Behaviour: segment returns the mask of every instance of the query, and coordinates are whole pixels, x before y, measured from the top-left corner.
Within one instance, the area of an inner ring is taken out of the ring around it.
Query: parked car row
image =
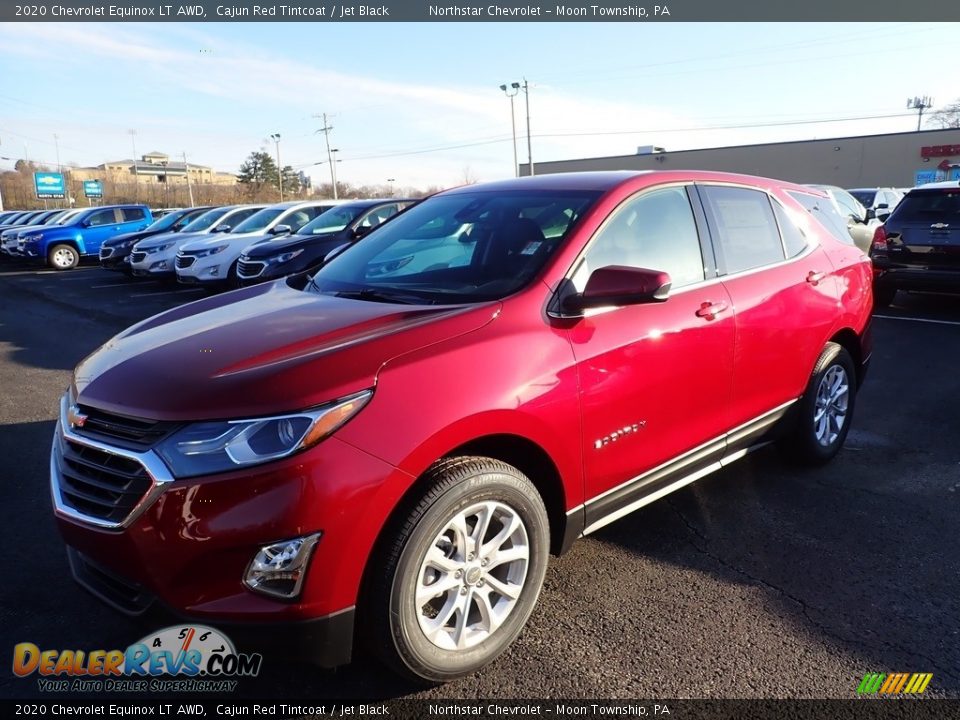
[[[317,268],[331,252],[354,242],[416,201],[408,199],[377,199],[349,201],[295,201],[270,205],[256,204],[170,209],[157,220],[145,205],[130,205],[6,214],[0,217],[0,251],[10,256],[43,260],[55,270],[67,270],[77,266],[83,256],[97,256],[103,268],[134,276],[216,287],[255,283]]]

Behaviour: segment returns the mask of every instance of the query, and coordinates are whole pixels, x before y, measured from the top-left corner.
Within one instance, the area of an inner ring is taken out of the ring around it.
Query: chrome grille
[[[81,515],[116,524],[123,522],[151,489],[153,480],[143,464],[131,458],[118,455],[64,438],[59,444],[56,461],[59,471],[59,489],[62,502]]]
[[[238,263],[237,270],[237,276],[244,278],[253,278],[259,276],[264,270],[266,266],[264,262],[244,260],[241,259]]]
[[[187,268],[194,264],[197,258],[196,256],[191,256],[177,255],[176,257],[175,264],[176,268]]]
[[[147,258],[147,253],[139,251],[137,252],[132,252],[130,255],[130,259],[131,263],[137,263],[142,262]]]
[[[148,447],[163,439],[180,426],[176,423],[156,421],[128,417],[109,413],[81,404],[78,408],[85,417],[84,425],[73,428],[73,433],[106,441],[117,440],[135,447]]]

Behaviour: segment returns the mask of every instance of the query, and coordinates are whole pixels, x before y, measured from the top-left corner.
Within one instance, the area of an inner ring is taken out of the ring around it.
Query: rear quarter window
[[[846,220],[837,213],[829,198],[816,196],[800,192],[788,191],[788,195],[798,202],[836,239],[848,245],[854,245],[853,239],[847,229]]]

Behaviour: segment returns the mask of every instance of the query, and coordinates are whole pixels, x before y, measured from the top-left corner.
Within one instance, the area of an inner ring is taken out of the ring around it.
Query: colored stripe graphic
[[[866,673],[856,690],[857,694],[920,694],[924,692],[932,679],[932,673]]]

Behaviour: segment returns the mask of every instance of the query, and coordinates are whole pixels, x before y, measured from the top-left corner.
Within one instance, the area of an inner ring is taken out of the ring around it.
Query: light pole
[[[336,164],[341,161],[333,157],[333,154],[339,152],[339,148],[333,148],[329,150],[331,159],[330,163],[333,186],[333,193],[334,199],[338,199]]]
[[[513,153],[513,162],[515,177],[519,177],[519,169],[517,153],[517,140],[515,120],[514,98],[518,93],[520,88],[520,84],[516,82],[512,82],[509,87],[505,84],[500,85],[500,88],[510,100],[511,118]]]
[[[133,153],[133,169],[135,177],[135,202],[139,202],[139,176],[137,162],[137,153],[135,143],[135,137],[137,132],[134,128],[127,131],[130,134],[131,138]]]
[[[527,142],[528,148],[528,158],[529,172],[530,176],[535,176],[534,165],[532,158],[531,130],[530,123],[530,111],[529,88],[529,84],[525,76],[523,79],[523,90],[525,95],[526,107]]]
[[[389,189],[389,193],[391,197],[393,196],[394,192],[394,188],[393,183],[395,182],[395,178],[387,178],[387,181]]]
[[[283,202],[283,187],[282,168],[280,160],[279,142],[281,138],[280,133],[274,133],[269,136],[275,142],[278,177],[278,181],[280,198],[280,202]]]
[[[53,136],[55,143],[57,170],[63,178],[63,169],[60,160],[58,134],[54,132]],[[65,191],[64,200],[65,206],[69,207],[69,189],[64,178],[64,187]]]

